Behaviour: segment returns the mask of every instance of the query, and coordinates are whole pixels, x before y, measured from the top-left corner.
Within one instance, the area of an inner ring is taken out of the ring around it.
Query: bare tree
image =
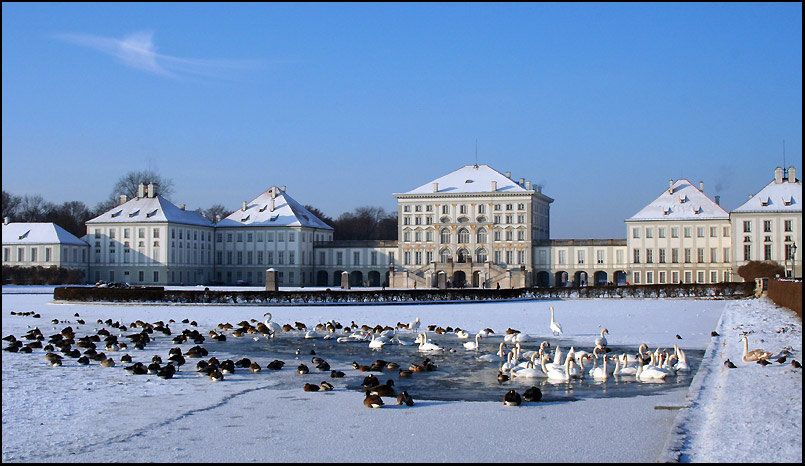
[[[230,215],[233,211],[229,210],[224,206],[220,204],[216,204],[211,207],[205,210],[198,209],[199,213],[214,223],[218,223],[218,215],[222,219]]]
[[[168,199],[174,192],[172,180],[164,177],[152,170],[145,170],[141,171],[132,171],[125,174],[117,181],[113,188],[110,198],[118,202],[120,195],[125,194],[129,199],[137,197],[139,185],[153,183],[158,185],[157,193]]]
[[[20,221],[25,222],[42,222],[46,220],[46,215],[48,211],[52,210],[56,207],[51,203],[46,202],[42,196],[37,194],[38,195],[24,195],[21,200],[19,212]]]
[[[2,193],[2,215],[4,218],[8,217],[13,221],[17,220],[16,216],[17,217],[19,213],[20,206],[22,199],[21,197],[7,192],[3,190]]]

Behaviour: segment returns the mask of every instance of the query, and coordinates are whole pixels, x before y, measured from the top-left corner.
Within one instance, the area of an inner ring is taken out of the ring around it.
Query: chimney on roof
[[[120,204],[121,205],[126,203],[128,199],[126,194],[123,194],[119,196]]]
[[[285,192],[287,187],[285,186],[287,185],[282,185],[280,189],[283,192]]]
[[[704,185],[703,181],[700,181],[699,183],[699,187],[700,191],[704,192],[703,191]]]
[[[147,187],[147,189],[148,197],[151,198],[155,197],[156,193],[156,185],[153,183],[149,183]]]
[[[536,185],[536,191],[537,193],[541,193],[542,186],[540,185]]]
[[[438,192],[438,182],[433,182],[435,183],[432,183],[433,193]]]
[[[519,184],[521,187],[525,184],[525,180],[524,178],[520,178]]]
[[[220,223],[222,219],[221,215],[216,213],[215,218],[216,223]]]
[[[718,205],[720,205],[720,197],[721,196],[717,195],[715,197],[715,203]]]
[[[775,170],[775,183],[782,183],[783,177],[783,168],[778,166]]]
[[[788,183],[792,183],[796,182],[795,167],[791,165],[788,169]]]
[[[531,181],[526,181],[525,184],[525,189],[530,190],[531,190]]]
[[[670,180],[669,181],[669,187],[668,192],[669,194],[673,194],[673,185],[674,183],[672,179]]]
[[[242,209],[244,212],[247,208],[247,201],[243,201],[242,204]]]
[[[272,195],[270,199],[270,206],[269,208],[270,212],[273,212],[275,208],[275,202],[273,194]]]
[[[491,189],[493,192],[497,190],[497,182],[493,180],[492,182],[491,180]]]
[[[4,225],[8,225],[10,221],[9,217],[4,217],[3,219],[3,223]]]
[[[138,186],[138,198],[144,198],[145,196],[145,185],[144,183],[140,183]]]
[[[186,207],[186,205],[184,204],[180,204],[179,207],[182,211],[184,211]]]
[[[511,179],[511,172],[509,171],[506,172],[506,177],[510,179]]]

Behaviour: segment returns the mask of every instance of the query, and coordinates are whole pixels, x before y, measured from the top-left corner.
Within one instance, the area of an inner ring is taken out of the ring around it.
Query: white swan
[[[676,372],[688,372],[691,370],[689,365],[687,361],[686,355],[682,349],[675,344],[674,346],[675,350],[675,354],[678,362],[673,366]]]
[[[605,380],[609,377],[609,372],[607,363],[608,357],[604,353],[603,360],[603,365],[594,367],[591,371],[590,375],[597,380]]]
[[[417,331],[419,329],[420,325],[420,321],[419,317],[416,317],[415,321],[409,323],[408,326],[408,330],[415,331]]]
[[[400,340],[395,329],[393,339],[392,337],[392,342],[399,345],[404,346],[412,345],[411,344],[411,342],[404,340]]]
[[[426,332],[420,333],[421,338],[419,342],[420,343],[419,348],[420,351],[439,351],[445,349],[427,340]]]
[[[306,332],[304,338],[307,339],[312,339],[319,338],[320,336],[319,332],[318,332],[315,330],[311,330]]]
[[[553,368],[548,368],[547,366],[543,366],[543,371],[545,371],[547,375],[549,380],[564,381],[569,381],[571,377],[570,372],[571,365],[575,365],[575,361],[571,358],[566,358],[566,360],[562,370],[560,370]]]
[[[554,309],[551,305],[550,309],[551,313],[551,321],[550,328],[553,332],[554,336],[560,335],[563,333],[561,325],[557,322],[555,321],[554,314]]]
[[[604,328],[601,332],[600,338],[596,338],[595,343],[596,346],[606,347],[607,345],[607,340],[605,336],[603,334],[608,333],[608,329]]]
[[[468,339],[470,338],[470,334],[464,330],[460,330],[456,332],[456,334],[457,338],[462,339]]]
[[[473,351],[477,351],[479,349],[480,345],[480,339],[482,338],[481,333],[477,334],[475,338],[475,342],[465,342],[463,345],[465,349]]]
[[[619,374],[615,375],[627,376],[631,376],[636,375],[637,370],[637,366],[630,366],[628,363],[628,357],[626,353],[623,353],[621,357],[622,361],[622,366],[620,367]],[[635,358],[635,363],[637,360]]]
[[[636,379],[639,381],[663,379],[668,375],[667,373],[659,370],[651,366],[645,367],[641,359],[639,363],[636,374]]]
[[[512,369],[510,373],[512,378],[516,377],[521,378],[536,378],[547,377],[547,374],[540,369],[535,366],[534,358],[538,355],[534,354],[528,364],[526,368],[516,369]]]
[[[272,315],[270,312],[266,312],[263,317],[268,316],[268,319],[265,320],[265,324],[271,332],[271,337],[275,337],[273,335],[279,332],[282,331],[282,326],[277,323],[272,321]]]
[[[369,343],[369,347],[373,349],[380,349],[386,344],[390,342],[390,338],[383,336],[378,336],[373,333],[372,339]]]

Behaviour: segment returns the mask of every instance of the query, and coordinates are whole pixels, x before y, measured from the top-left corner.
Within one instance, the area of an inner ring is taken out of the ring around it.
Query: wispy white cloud
[[[200,76],[216,78],[224,78],[231,77],[232,72],[256,67],[261,63],[254,60],[216,60],[183,58],[157,53],[153,40],[154,31],[141,31],[129,35],[121,39],[112,38],[82,34],[58,34],[53,36],[61,40],[100,51],[115,58],[123,65],[157,75],[174,78],[179,78],[183,76]]]

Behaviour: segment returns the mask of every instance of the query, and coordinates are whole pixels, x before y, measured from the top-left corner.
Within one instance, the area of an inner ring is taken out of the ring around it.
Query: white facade
[[[795,167],[790,166],[785,177],[782,167],[776,167],[774,180],[743,204],[730,213],[733,234],[732,239],[734,245],[735,269],[751,261],[773,261],[785,267],[787,276],[791,276],[794,267],[793,276],[802,277],[802,254],[799,249],[802,244],[802,181],[796,179]],[[792,254],[795,249],[796,255]]]
[[[36,266],[47,267],[57,267],[82,270],[86,278],[88,274],[88,262],[89,244],[76,237],[59,226],[52,223],[10,223],[4,218],[2,234],[3,238],[3,265],[11,266],[30,267]]]
[[[626,279],[632,284],[704,283],[715,283],[733,281],[732,239],[729,213],[704,193],[702,183],[698,188],[684,178],[675,182],[671,181],[668,188],[651,203],[627,220],[627,251],[629,268]]]
[[[121,204],[87,222],[87,240],[90,244],[89,281],[123,282],[140,285],[193,284],[209,282],[212,278],[213,252],[213,224],[199,213],[185,210],[183,205],[178,207],[157,193],[155,185],[149,185],[147,190],[141,185],[138,197],[130,200],[121,195]]]

